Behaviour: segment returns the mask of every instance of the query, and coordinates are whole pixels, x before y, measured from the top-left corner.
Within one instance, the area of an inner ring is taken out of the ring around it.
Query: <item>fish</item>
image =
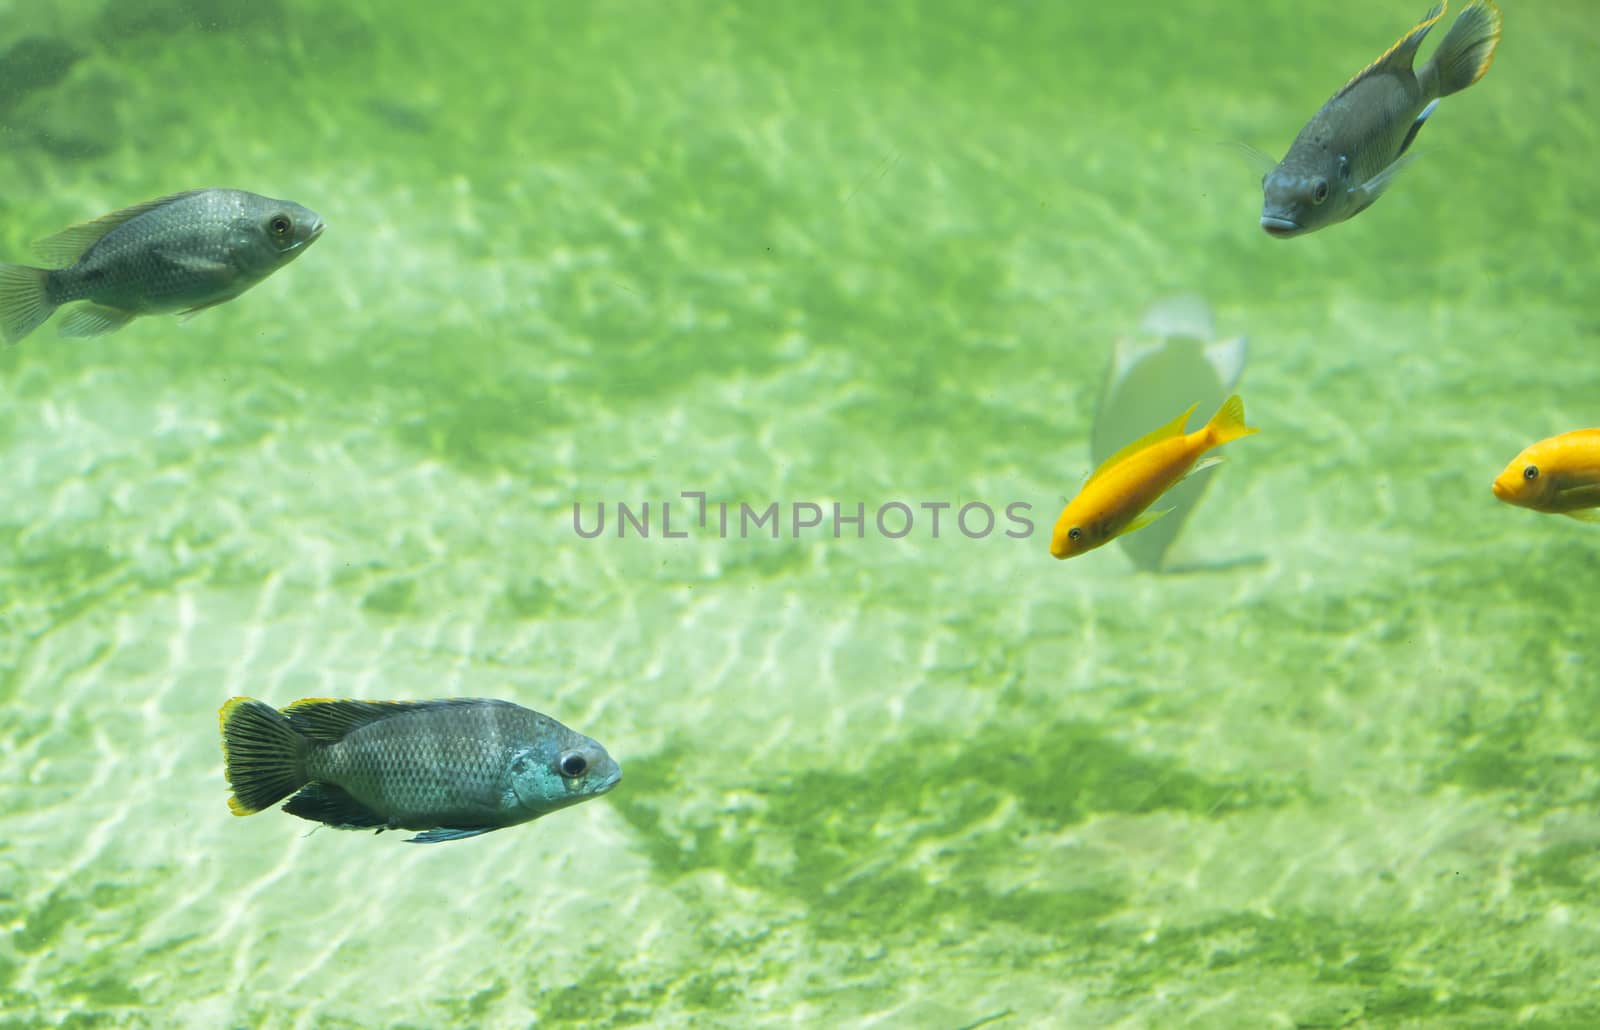
[[[1264,197],[1260,227],[1275,238],[1292,238],[1347,220],[1369,207],[1392,183],[1397,173],[1416,156],[1407,152],[1440,99],[1473,85],[1488,71],[1501,36],[1502,16],[1492,0],[1472,0],[1461,12],[1435,52],[1419,71],[1413,70],[1416,52],[1430,29],[1443,16],[1448,3],[1437,3],[1414,28],[1334,95],[1301,130],[1286,154],[1261,180]]]
[[[12,345],[31,334],[61,306],[83,301],[62,319],[58,332],[67,337],[89,337],[114,332],[137,316],[178,312],[185,318],[235,298],[295,258],[324,233],[324,223],[316,213],[296,203],[232,189],[208,188],[177,193],[130,207],[61,231],[34,244],[50,268],[0,263],[0,334]]]
[[[1245,367],[1249,343],[1243,335],[1218,340],[1212,312],[1204,299],[1191,293],[1161,298],[1146,311],[1135,332],[1116,341],[1089,437],[1091,458],[1097,465],[1118,450],[1126,441],[1194,397],[1205,409],[1219,404],[1234,391]],[[1161,571],[1188,515],[1198,503],[1214,471],[1196,471],[1164,495],[1164,502],[1173,512],[1143,532],[1118,537],[1118,544],[1138,570]]]
[[[621,768],[600,744],[548,716],[508,701],[476,698],[381,702],[323,698],[299,699],[281,711],[255,698],[233,697],[219,711],[226,778],[231,788],[230,809],[237,817],[254,814],[289,798],[282,811],[341,829],[423,830],[407,842],[431,843],[468,838],[528,821],[609,792],[621,779]]]
[[[1538,442],[1524,449],[1511,461],[1492,483],[1492,493],[1502,502],[1544,513],[1561,514],[1580,521],[1600,523],[1600,428],[1588,428],[1567,432]]]
[[[1186,476],[1222,461],[1218,456],[1200,460],[1208,450],[1259,431],[1245,424],[1243,404],[1238,394],[1228,398],[1208,423],[1193,432],[1185,433],[1184,426],[1198,404],[1193,405],[1176,418],[1115,452],[1089,476],[1077,496],[1067,503],[1051,532],[1050,555],[1063,560],[1093,550],[1125,534],[1139,530],[1170,512],[1171,508],[1147,511],[1161,496]]]

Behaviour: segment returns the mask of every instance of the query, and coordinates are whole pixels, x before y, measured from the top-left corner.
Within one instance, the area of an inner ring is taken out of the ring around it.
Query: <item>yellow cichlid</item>
[[[1518,454],[1492,483],[1494,496],[1503,502],[1541,512],[1560,514],[1583,521],[1600,522],[1600,464],[1600,427],[1566,432],[1531,445]]]
[[[1065,559],[1096,548],[1124,534],[1145,527],[1171,510],[1146,511],[1157,499],[1191,472],[1221,462],[1220,456],[1199,461],[1208,450],[1259,431],[1245,424],[1242,400],[1236,395],[1229,398],[1207,424],[1194,432],[1184,433],[1184,427],[1195,405],[1172,421],[1117,451],[1092,473],[1076,497],[1066,505],[1052,532],[1050,552],[1056,559]]]

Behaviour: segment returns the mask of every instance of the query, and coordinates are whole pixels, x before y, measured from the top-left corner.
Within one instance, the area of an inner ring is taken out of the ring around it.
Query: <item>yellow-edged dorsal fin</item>
[[[1087,487],[1108,470],[1134,454],[1154,444],[1183,434],[1185,425],[1188,419],[1198,406],[1197,402],[1170,422],[1148,433],[1123,447],[1109,457],[1091,473],[1083,486]]]
[[[1336,95],[1341,95],[1366,77],[1377,72],[1385,71],[1397,66],[1407,71],[1412,71],[1415,54],[1429,31],[1445,13],[1448,0],[1433,5],[1421,21],[1374,61],[1351,78]]]
[[[1146,527],[1175,510],[1171,507],[1157,510],[1147,510],[1124,527],[1116,536],[1121,537]]]
[[[374,701],[322,698],[307,698],[295,701],[282,710],[296,731],[316,742],[326,744],[337,743],[354,730],[377,721],[410,713],[461,706],[470,707],[495,703],[473,698],[454,698],[414,701]]]

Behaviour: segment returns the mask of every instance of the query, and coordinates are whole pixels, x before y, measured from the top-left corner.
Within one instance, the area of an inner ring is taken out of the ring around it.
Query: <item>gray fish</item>
[[[1300,132],[1283,159],[1262,178],[1264,201],[1260,224],[1266,232],[1281,239],[1299,235],[1348,219],[1371,205],[1412,157],[1405,154],[1440,98],[1469,87],[1487,72],[1501,34],[1501,15],[1492,0],[1473,0],[1461,12],[1440,45],[1420,71],[1413,71],[1414,56],[1427,33],[1445,12],[1446,3],[1436,4],[1420,23],[1330,99]]]
[[[236,696],[219,710],[226,773],[233,792],[228,804],[235,815],[250,815],[289,797],[284,812],[341,828],[426,830],[408,841],[425,843],[461,839],[524,822],[610,791],[621,779],[621,769],[600,744],[545,715],[506,701],[467,698],[410,702],[304,699],[280,711],[261,701]]]
[[[60,326],[62,336],[93,336],[116,331],[138,315],[181,312],[186,316],[233,299],[296,257],[323,232],[324,224],[315,212],[295,203],[231,189],[209,188],[180,193],[143,203],[64,230],[34,245],[52,268],[0,264],[0,330],[9,344],[19,341],[48,319],[59,305],[88,301],[67,314]]]

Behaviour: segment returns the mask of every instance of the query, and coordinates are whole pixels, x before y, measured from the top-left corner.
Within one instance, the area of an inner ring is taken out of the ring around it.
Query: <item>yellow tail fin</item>
[[[1496,47],[1502,35],[1502,15],[1492,0],[1473,0],[1461,13],[1419,76],[1433,74],[1438,80],[1437,95],[1442,97],[1466,88],[1476,82],[1486,73],[1493,61]]]
[[[248,815],[272,806],[306,785],[305,759],[310,749],[310,741],[297,731],[285,715],[263,702],[236,696],[224,704],[219,713],[224,759],[224,773],[233,791],[229,806],[234,815]]]
[[[1237,395],[1233,395],[1223,404],[1209,422],[1207,427],[1212,437],[1211,446],[1218,446],[1259,431],[1256,427],[1246,426],[1242,399]]]

